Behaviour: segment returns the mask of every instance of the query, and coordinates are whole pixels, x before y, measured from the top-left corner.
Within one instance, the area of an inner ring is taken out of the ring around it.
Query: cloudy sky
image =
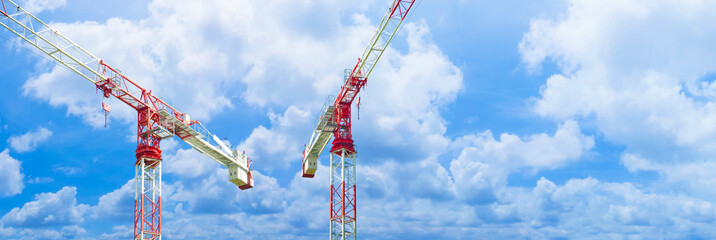
[[[550,0],[546,1],[420,0],[371,76],[362,95],[360,119],[353,122],[358,153],[358,230],[363,239],[716,239],[716,177],[716,47],[715,2],[694,0]],[[264,1],[236,0],[148,0],[101,1],[83,0],[17,0],[27,9],[103,60],[182,111],[199,120],[214,133],[225,138],[254,159],[255,188],[241,192],[227,180],[227,171],[177,138],[161,142],[164,155],[163,239],[314,239],[328,236],[329,188],[326,153],[321,159],[316,179],[300,178],[301,150],[311,134],[315,118],[327,96],[338,92],[344,69],[353,66],[389,5],[389,0],[286,0]],[[19,43],[9,31],[0,30],[0,75],[3,83],[0,106],[0,239],[131,239],[136,113],[116,99],[106,101],[113,106],[106,129],[100,96],[91,84]]]

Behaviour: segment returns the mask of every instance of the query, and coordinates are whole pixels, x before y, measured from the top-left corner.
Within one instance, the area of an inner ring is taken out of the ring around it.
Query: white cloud
[[[21,193],[24,187],[23,178],[24,180],[24,175],[22,171],[21,163],[19,160],[15,159],[9,155],[9,149],[5,149],[4,151],[0,152],[0,195],[5,197],[12,196],[16,195]]]
[[[525,196],[525,200],[532,203],[525,204],[524,212],[535,214],[531,216],[529,236],[542,237],[606,238],[621,237],[665,238],[682,238],[688,236],[700,238],[711,238],[716,234],[707,226],[713,222],[716,216],[716,210],[712,203],[685,196],[678,196],[665,194],[647,193],[638,189],[630,183],[611,183],[601,182],[592,178],[570,180],[562,186],[557,186],[553,183],[543,178],[529,196]]]
[[[559,66],[559,73],[550,76],[540,91],[540,97],[535,99],[535,111],[540,115],[558,119],[571,118],[593,119],[597,129],[608,141],[625,146],[626,150],[621,157],[621,162],[632,174],[647,171],[655,172],[660,176],[652,188],[674,192],[712,202],[716,200],[716,194],[702,190],[715,184],[711,173],[716,167],[713,156],[716,152],[716,125],[710,123],[716,122],[716,100],[713,96],[713,74],[716,70],[716,48],[710,42],[716,35],[716,27],[708,23],[716,19],[706,10],[716,6],[713,2],[656,1],[589,1],[573,0],[564,18],[556,19],[539,18],[533,21],[529,32],[525,34],[520,47],[523,60],[532,70],[553,61]],[[701,225],[684,222],[683,227],[703,232]],[[629,214],[630,208],[616,208],[611,210]]]
[[[66,239],[89,239],[87,238],[82,238],[88,233],[85,229],[76,225],[65,226],[60,228],[52,229],[43,229],[21,228],[11,228],[13,227],[3,228],[0,224],[0,237],[4,237],[7,239],[30,240],[41,239],[55,240]]]
[[[557,119],[580,119],[594,126],[609,141],[626,148],[621,157],[621,164],[630,172],[636,174],[645,171],[656,171],[660,177],[639,190],[629,183],[602,183],[594,179],[572,180],[562,188],[572,190],[564,195],[575,195],[574,200],[553,216],[562,215],[571,222],[571,226],[579,225],[588,232],[616,232],[621,234],[588,237],[600,238],[631,237],[630,232],[639,232],[643,238],[713,238],[715,234],[708,225],[714,221],[712,205],[716,195],[702,190],[715,184],[711,173],[716,169],[714,158],[716,138],[716,104],[713,92],[713,74],[716,70],[716,48],[710,42],[716,35],[716,27],[709,23],[716,19],[708,10],[716,6],[712,1],[603,1],[569,0],[570,6],[564,14],[554,18],[543,16],[532,21],[529,32],[524,35],[520,47],[523,61],[529,70],[538,71],[543,65],[556,64],[559,72],[550,76],[540,90],[540,96],[534,99],[534,109],[539,115]],[[568,226],[552,227],[553,232],[535,236],[554,236],[581,237],[569,231],[561,233],[557,230],[572,228]],[[593,224],[580,216],[598,215],[590,218],[599,219],[603,224]]]
[[[52,135],[52,131],[49,130],[43,127],[37,129],[26,133],[22,135],[14,135],[9,138],[8,141],[12,149],[20,153],[33,151],[37,148],[38,144],[48,140]]]
[[[312,115],[308,111],[300,109],[294,106],[289,106],[283,114],[268,113],[271,121],[271,129],[261,126],[254,128],[250,135],[238,146],[238,149],[245,151],[248,156],[255,161],[254,166],[259,169],[270,171],[288,167],[290,163],[299,159],[303,150],[303,145],[311,135],[301,138],[306,134],[310,134],[311,132],[303,132],[303,130],[315,128]]]
[[[478,177],[479,174],[475,175],[471,170],[485,170],[490,167],[489,171],[494,176],[504,177],[511,172],[524,167],[535,169],[553,169],[563,166],[569,162],[578,160],[594,147],[594,137],[583,135],[579,126],[575,121],[568,120],[559,126],[553,137],[543,133],[529,136],[522,139],[517,136],[506,133],[501,134],[498,142],[489,130],[476,135],[467,135],[456,140],[456,144],[464,148],[456,161],[452,162],[451,171],[457,173],[459,178],[466,177]]]
[[[168,152],[166,148],[163,151],[163,157],[166,164],[163,165],[163,170],[167,173],[174,174],[183,178],[195,178],[204,176],[220,164],[205,155],[192,148],[190,149],[179,149],[173,154],[165,154]]]
[[[24,227],[34,228],[45,226],[66,226],[81,223],[84,221],[83,215],[89,207],[83,204],[77,204],[76,196],[77,192],[76,187],[64,187],[56,193],[42,193],[35,195],[35,200],[26,203],[20,208],[14,208],[3,216],[0,220],[5,226]]]
[[[81,168],[73,167],[61,166],[57,165],[53,165],[52,170],[56,172],[59,172],[67,176],[74,175],[75,175],[81,172],[82,170]]]
[[[103,219],[114,219],[131,222],[133,218],[134,202],[134,180],[129,180],[128,182],[118,189],[115,190],[100,197],[97,205],[91,207],[91,217]]]
[[[132,227],[123,225],[116,225],[118,226],[113,226],[112,229],[114,232],[110,234],[104,233],[100,236],[101,239],[114,240],[124,239],[128,239],[133,237],[133,231]]]
[[[369,79],[361,101],[361,120],[357,120],[354,112],[354,135],[359,149],[392,149],[388,151],[378,151],[385,153],[394,152],[394,159],[402,159],[401,155],[410,155],[409,159],[419,159],[426,155],[434,155],[442,153],[450,142],[444,135],[447,128],[438,108],[454,101],[458,93],[463,87],[463,74],[434,43],[428,26],[424,20],[406,23],[392,44],[399,44],[403,41],[407,42],[408,49],[405,54],[389,48]]]
[[[51,177],[33,177],[35,178],[30,177],[27,182],[31,184],[35,184],[50,183],[54,181],[55,180]]]
[[[56,9],[62,7],[66,6],[66,0],[22,0],[17,2],[22,8],[31,13],[35,14],[39,13],[43,11],[51,11]]]
[[[705,123],[716,121],[716,105],[709,93],[711,79],[708,75],[716,71],[716,67],[710,63],[716,60],[715,49],[709,41],[715,37],[716,28],[709,24],[715,17],[706,10],[716,5],[706,2],[658,1],[594,1],[572,0],[565,17],[557,19],[540,18],[533,21],[529,32],[524,35],[520,48],[524,62],[531,68],[538,68],[544,63],[554,61],[559,65],[560,73],[552,75],[540,92],[542,97],[535,99],[535,111],[541,115],[558,118],[594,117],[598,128],[608,140],[625,145],[632,151],[658,161],[687,161],[713,155],[716,151],[716,126]]]

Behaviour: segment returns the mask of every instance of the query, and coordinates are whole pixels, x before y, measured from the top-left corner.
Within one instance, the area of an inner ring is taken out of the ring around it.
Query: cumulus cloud
[[[31,13],[36,14],[45,11],[51,11],[56,9],[62,7],[66,6],[66,0],[21,0],[17,3],[27,11]]]
[[[16,195],[21,193],[24,187],[23,178],[24,180],[24,175],[22,171],[21,162],[9,155],[9,149],[5,149],[4,151],[0,152],[0,195],[7,197]]]
[[[563,19],[538,18],[532,21],[530,31],[526,33],[520,45],[523,61],[530,67],[535,68],[553,61],[559,66],[559,73],[549,77],[545,86],[540,90],[541,96],[535,100],[535,111],[541,115],[560,119],[564,118],[592,116],[596,121],[599,129],[609,139],[651,159],[661,161],[686,160],[715,154],[716,126],[704,123],[716,121],[716,109],[713,98],[708,97],[712,75],[716,68],[711,64],[716,58],[713,45],[708,43],[714,36],[714,26],[706,24],[715,18],[706,11],[714,3],[669,1],[591,1],[573,0]],[[676,159],[663,157],[667,153],[677,153]]]
[[[315,128],[312,114],[307,111],[294,106],[289,106],[283,114],[269,113],[269,118],[271,122],[271,129],[261,126],[254,128],[251,133],[237,148],[245,151],[248,156],[255,161],[254,166],[260,169],[269,171],[288,167],[290,163],[300,159],[304,144],[310,136],[311,131],[303,131],[307,129]],[[305,138],[300,137],[305,135]]]
[[[542,65],[557,64],[559,71],[548,78],[546,84],[541,88],[539,97],[534,99],[534,110],[540,115],[557,119],[578,118],[595,122],[597,130],[609,141],[627,147],[620,161],[630,172],[654,171],[660,174],[660,186],[694,196],[716,201],[716,195],[700,190],[714,183],[707,171],[714,168],[714,156],[716,149],[716,125],[710,123],[716,121],[716,102],[712,95],[716,57],[714,45],[709,43],[715,37],[716,27],[707,23],[714,20],[714,16],[704,9],[716,7],[712,2],[652,1],[592,1],[572,0],[563,18],[538,18],[532,21],[530,31],[525,34],[520,45],[523,62],[531,69],[538,70]]]
[[[86,235],[87,231],[83,228],[76,225],[72,225],[54,229],[42,229],[20,228],[11,228],[13,227],[4,228],[0,225],[0,236],[4,237],[8,239],[30,240],[39,239],[57,240],[66,239],[86,239],[81,237]]]
[[[194,149],[177,149],[174,154],[165,154],[163,157],[168,164],[163,165],[163,170],[167,173],[174,174],[183,178],[195,178],[203,176],[215,169],[215,167],[219,165],[216,161],[201,153]]]
[[[655,183],[638,188],[630,183],[604,183],[592,178],[570,181],[561,188],[546,180],[540,181],[545,189],[562,189],[565,196],[573,195],[577,199],[590,199],[585,203],[566,203],[566,197],[555,197],[559,190],[549,193],[553,196],[546,204],[555,208],[550,218],[556,221],[558,215],[570,221],[572,225],[580,225],[596,233],[617,232],[614,236],[631,237],[630,232],[639,232],[642,238],[713,238],[714,234],[707,225],[713,221],[713,203],[716,195],[702,190],[714,184],[711,173],[716,167],[713,156],[716,151],[716,125],[710,124],[716,120],[716,104],[713,93],[715,49],[709,42],[715,37],[716,29],[710,23],[715,17],[706,10],[715,7],[714,3],[698,1],[604,1],[570,0],[567,11],[558,17],[543,16],[533,20],[519,47],[523,63],[530,70],[538,73],[543,66],[557,65],[557,73],[550,75],[540,90],[540,96],[533,99],[535,112],[542,116],[559,120],[576,119],[591,123],[609,141],[625,147],[619,161],[632,174],[653,170],[660,176]],[[559,233],[570,226],[558,225],[558,227],[545,227],[540,236],[580,237],[570,231]],[[592,214],[590,208],[603,220],[603,224],[592,224],[582,221],[580,215]],[[606,234],[583,237],[612,238]],[[559,225],[568,222],[559,220]]]
[[[123,221],[131,222],[133,218],[134,202],[134,180],[130,180],[121,187],[100,197],[97,205],[91,207],[91,217],[103,219],[113,219]]]
[[[472,178],[480,176],[479,172],[490,172],[494,175],[504,177],[509,173],[524,167],[536,169],[554,169],[564,165],[571,161],[578,160],[594,146],[594,137],[583,135],[577,122],[568,120],[559,126],[553,137],[543,133],[529,136],[523,139],[517,136],[506,133],[501,134],[498,142],[489,130],[475,135],[468,135],[456,140],[456,144],[464,146],[457,160],[452,163],[451,170],[456,173],[458,178],[468,177]],[[490,170],[486,171],[489,166]]]
[[[112,226],[113,233],[104,233],[99,237],[102,239],[113,240],[128,239],[134,237],[133,235],[133,231],[132,227],[123,225]]]
[[[593,178],[572,179],[561,185],[541,177],[533,188],[507,186],[506,183],[495,184],[492,191],[503,194],[495,196],[494,201],[487,203],[466,203],[458,200],[448,201],[425,198],[392,197],[383,199],[361,199],[359,209],[363,216],[360,220],[364,235],[373,237],[386,236],[446,238],[458,239],[465,236],[494,236],[513,239],[536,238],[544,239],[561,238],[596,239],[629,238],[713,238],[716,234],[709,226],[716,218],[716,209],[712,203],[692,197],[665,193],[646,192],[629,183],[615,183],[599,181]],[[460,190],[459,194],[472,194]],[[404,221],[409,221],[414,224],[405,225]]]
[[[83,215],[89,207],[83,204],[77,204],[76,196],[77,192],[76,187],[64,187],[56,193],[42,193],[35,195],[35,200],[25,203],[21,208],[17,207],[4,215],[0,220],[5,226],[22,227],[27,227],[31,228],[45,226],[67,226],[80,223],[84,220]]]
[[[361,119],[352,121],[357,131],[353,131],[359,149],[369,149],[384,153],[394,153],[390,157],[397,159],[405,158],[400,156],[411,156],[405,159],[419,159],[423,156],[443,153],[450,141],[444,135],[447,129],[445,121],[438,108],[454,101],[458,93],[463,87],[463,76],[461,70],[452,63],[433,41],[429,26],[422,21],[406,23],[396,42],[407,42],[408,49],[405,53],[389,48],[381,59],[380,66],[376,67],[363,93]],[[368,163],[378,160],[368,154]]]
[[[20,153],[32,151],[36,149],[39,143],[41,143],[49,139],[52,135],[52,131],[49,130],[43,127],[37,129],[26,133],[22,135],[14,135],[9,138],[8,142],[13,150]]]
[[[532,216],[530,236],[553,237],[598,238],[609,238],[617,236],[628,237],[662,238],[682,238],[688,236],[700,238],[712,238],[716,233],[705,227],[713,222],[716,216],[716,210],[712,203],[690,197],[645,192],[628,183],[614,183],[602,182],[592,178],[570,180],[562,186],[558,186],[543,177],[532,191],[531,196],[524,199],[530,202],[524,205],[534,208],[530,210],[525,209],[525,213],[535,214]],[[595,223],[594,219],[599,219],[599,223]]]

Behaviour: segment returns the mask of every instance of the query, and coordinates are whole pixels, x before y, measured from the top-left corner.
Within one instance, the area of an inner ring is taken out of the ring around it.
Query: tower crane
[[[372,38],[352,71],[346,70],[344,77],[345,82],[335,100],[328,99],[319,117],[317,126],[303,152],[302,161],[302,176],[306,178],[313,178],[317,168],[317,160],[330,139],[334,138],[330,152],[330,195],[330,239],[356,239],[356,160],[357,154],[351,132],[351,105],[365,85],[370,74],[414,4],[416,0],[394,0]]]
[[[177,136],[182,140],[228,169],[228,180],[243,190],[253,188],[252,162],[244,153],[229,147],[216,136],[207,130],[199,121],[191,119],[188,113],[181,112],[122,74],[45,23],[10,0],[0,0],[2,4],[0,11],[0,24],[5,28],[53,60],[95,85],[105,98],[115,97],[138,112],[136,160],[135,164],[135,178],[134,239],[161,239],[161,176],[162,154],[160,144],[161,140]],[[104,111],[109,111],[109,107],[103,103]],[[17,10],[12,13],[5,9]]]

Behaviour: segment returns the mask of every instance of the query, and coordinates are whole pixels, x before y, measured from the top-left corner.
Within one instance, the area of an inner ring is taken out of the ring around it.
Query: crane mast
[[[339,93],[329,106],[331,98],[325,103],[318,120],[317,126],[303,152],[302,161],[302,176],[308,178],[314,178],[317,167],[317,160],[330,139],[334,138],[330,153],[330,180],[331,184],[330,213],[330,229],[331,239],[356,239],[356,159],[357,155],[352,137],[351,108],[353,102],[367,82],[368,77],[391,41],[414,4],[416,0],[394,0],[381,22],[378,28],[352,71],[346,73],[344,77],[345,81]]]
[[[134,221],[134,239],[161,239],[161,167],[162,157],[160,147],[161,140],[177,136],[197,150],[229,169],[229,180],[243,190],[253,188],[252,165],[251,160],[242,152],[228,147],[215,135],[210,132],[197,120],[192,120],[188,114],[179,111],[137,84],[110,66],[10,0],[7,0],[9,9],[17,11],[13,14],[7,11],[5,0],[0,0],[2,7],[0,11],[0,25],[45,54],[58,63],[95,85],[105,98],[114,97],[136,110],[138,114],[136,159],[135,163],[135,198]]]

